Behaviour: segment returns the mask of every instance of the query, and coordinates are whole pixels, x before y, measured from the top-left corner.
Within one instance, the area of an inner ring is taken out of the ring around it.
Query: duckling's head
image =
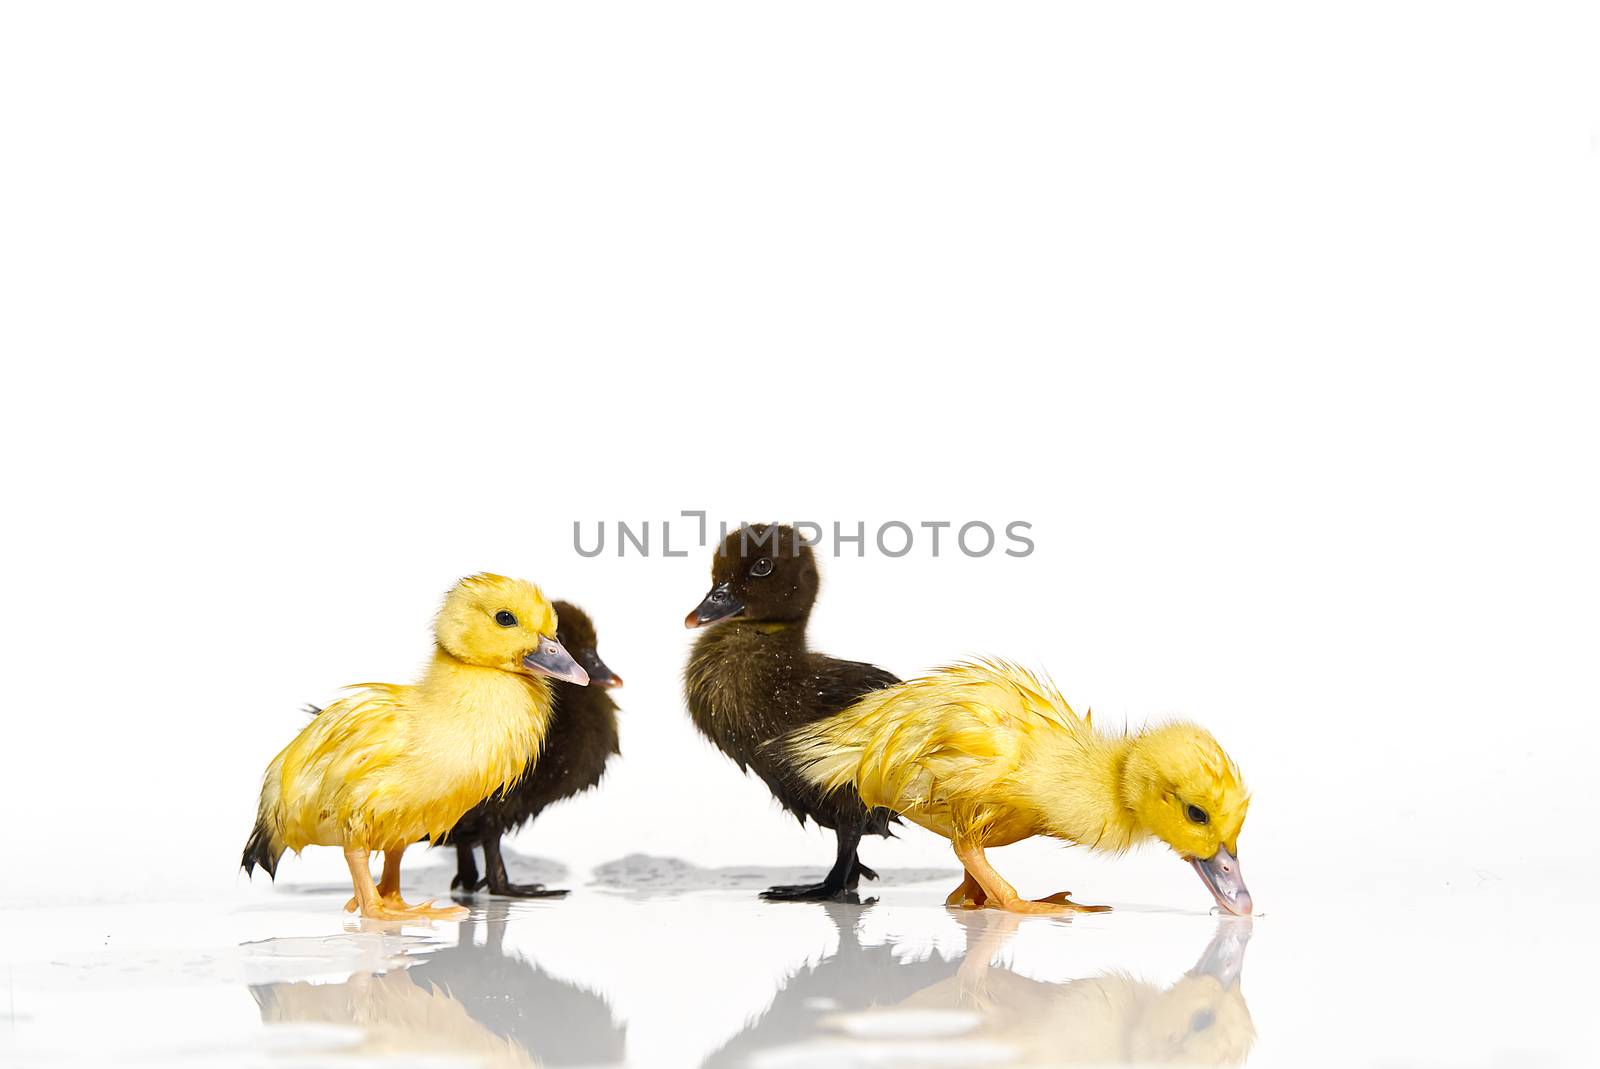
[[[1223,909],[1234,914],[1249,914],[1253,906],[1236,858],[1237,842],[1250,802],[1237,767],[1209,732],[1191,723],[1175,723],[1149,729],[1134,738],[1129,748],[1121,782],[1122,799],[1141,827],[1192,864]]]
[[[712,570],[713,587],[698,607],[686,616],[685,625],[692,628],[732,618],[775,623],[803,622],[808,616],[817,595],[820,580],[814,552],[791,526],[774,524],[745,525],[728,534],[714,555]]]
[[[434,624],[437,644],[455,659],[470,664],[585,684],[589,678],[556,637],[557,618],[555,609],[534,583],[483,572],[460,581],[447,595]]]
[[[556,638],[587,673],[590,686],[609,688],[620,687],[623,681],[600,659],[595,628],[590,617],[575,605],[558,599],[553,604],[558,620]]]

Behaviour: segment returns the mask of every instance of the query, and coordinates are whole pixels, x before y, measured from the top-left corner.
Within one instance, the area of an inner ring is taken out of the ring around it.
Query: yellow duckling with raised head
[[[1253,905],[1236,860],[1237,841],[1250,801],[1236,766],[1207,731],[1190,723],[1169,723],[1122,735],[1096,730],[1088,716],[1078,717],[1050,682],[1005,661],[961,663],[865,696],[841,713],[788,735],[784,743],[806,780],[829,791],[852,786],[867,805],[885,807],[951,840],[966,876],[947,903],[972,908],[987,906],[1023,913],[1090,912],[1110,908],[1072,903],[1064,893],[1028,902],[988,863],[984,851],[1041,834],[1117,854],[1156,837],[1193,865],[1224,911],[1249,915]]]
[[[342,846],[356,894],[346,908],[373,919],[453,918],[465,915],[465,908],[406,904],[400,894],[400,862],[406,846],[425,837],[437,840],[480,801],[515,782],[534,762],[550,722],[553,678],[586,685],[588,676],[556,639],[557,613],[538,587],[525,581],[484,573],[461,580],[447,595],[435,621],[436,649],[421,679],[413,685],[361,684],[317,715],[269,765],[263,782],[256,824],[241,859],[247,874],[259,865],[273,876],[282,853],[316,845]],[[373,850],[385,853],[381,880],[374,886],[368,860]]]

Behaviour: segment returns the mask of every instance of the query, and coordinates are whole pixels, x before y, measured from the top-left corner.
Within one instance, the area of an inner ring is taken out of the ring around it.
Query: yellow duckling
[[[587,675],[555,638],[558,617],[550,603],[533,583],[482,573],[462,580],[447,596],[435,622],[436,650],[421,680],[414,685],[362,684],[318,714],[267,767],[255,826],[241,861],[248,873],[258,864],[273,876],[282,853],[312,845],[338,845],[344,848],[356,895],[346,907],[374,920],[464,916],[465,908],[406,905],[400,895],[400,861],[406,846],[426,836],[438,841],[470,808],[518,779],[537,755],[551,718],[552,678],[586,685]],[[384,852],[382,879],[375,887],[368,863],[371,851]]]
[[[1235,855],[1249,800],[1236,766],[1208,732],[1193,724],[1176,723],[1147,728],[1128,736],[1096,731],[1089,718],[1076,715],[1051,683],[1007,662],[983,661],[956,665],[868,695],[839,714],[791,734],[784,742],[808,781],[829,790],[852,785],[868,806],[884,806],[949,839],[966,870],[963,884],[949,897],[949,905],[989,906],[1022,913],[1105,910],[1068,901],[1066,893],[1025,902],[988,862],[983,851],[1042,834],[1115,854],[1154,836],[1194,866],[1224,911],[1248,915],[1253,906]]]

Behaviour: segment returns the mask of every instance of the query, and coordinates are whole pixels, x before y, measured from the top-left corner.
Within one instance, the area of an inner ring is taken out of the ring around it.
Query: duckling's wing
[[[954,666],[866,696],[840,714],[790,736],[789,748],[807,779],[829,790],[853,783],[866,803],[903,811],[938,811],[963,808],[993,797],[1016,770],[1027,739],[1034,732],[1066,729],[1071,712],[1048,685],[1010,666],[986,662]]]
[[[406,693],[412,688],[382,684],[367,684],[328,706],[312,719],[283,753],[282,775],[285,825],[292,848],[326,839],[329,827],[347,827],[360,820],[360,812],[370,802],[376,778],[407,750]]]
[[[902,681],[891,672],[869,663],[842,660],[818,655],[812,658],[813,679],[816,701],[812,707],[817,719],[833,715],[847,708],[870,693],[897,685]]]

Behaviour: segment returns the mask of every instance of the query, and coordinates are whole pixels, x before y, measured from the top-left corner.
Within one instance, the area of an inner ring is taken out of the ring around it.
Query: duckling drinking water
[[[893,674],[870,664],[834,659],[808,649],[805,628],[818,591],[819,577],[813,552],[790,526],[755,525],[729,533],[713,556],[713,588],[686,620],[686,626],[708,628],[696,641],[685,674],[686,697],[694,725],[744,770],[754,770],[782,806],[804,823],[808,817],[837,835],[836,861],[822,883],[771,887],[762,897],[778,900],[844,899],[864,877],[875,880],[876,874],[860,862],[856,849],[862,834],[889,835],[890,812],[865,806],[848,783],[824,791],[800,776],[790,755],[774,743],[796,729],[834,715],[864,695],[899,682]]]
[[[400,862],[406,846],[422,837],[442,837],[471,807],[521,776],[536,756],[551,715],[551,678],[584,684],[588,676],[555,638],[556,613],[539,589],[529,582],[481,573],[463,580],[449,592],[435,622],[436,649],[420,681],[414,685],[362,684],[318,714],[270,764],[263,780],[257,821],[241,860],[248,874],[258,865],[272,876],[285,849],[298,852],[310,844],[343,847],[356,895],[346,907],[374,920],[464,916],[465,908],[406,904],[400,896]],[[375,887],[368,864],[371,851],[384,851],[382,879]]]
[[[515,897],[549,897],[567,894],[565,890],[549,890],[539,884],[521,885],[510,883],[501,852],[502,835],[536,819],[549,805],[597,786],[611,757],[620,754],[616,705],[607,690],[622,686],[622,680],[600,659],[594,623],[581,609],[565,601],[555,601],[558,640],[585,670],[589,680],[587,687],[563,681],[554,683],[551,719],[540,757],[517,783],[481,802],[458,821],[446,838],[457,850],[458,872],[452,885],[471,891],[485,886],[491,894]],[[483,848],[486,877],[481,884],[473,852],[474,843]]]
[[[951,840],[966,876],[947,903],[1031,913],[1104,910],[1071,902],[1064,893],[1026,902],[988,862],[983,851],[1037,835],[1055,837],[1113,854],[1153,837],[1162,841],[1193,866],[1224,911],[1249,915],[1253,906],[1236,858],[1237,840],[1250,802],[1236,766],[1207,731],[1193,724],[1172,723],[1121,736],[1102,732],[1074,713],[1052,684],[1006,662],[987,661],[955,665],[865,697],[840,713],[793,732],[784,745],[805,781],[824,791],[850,790],[867,805],[886,807]]]

